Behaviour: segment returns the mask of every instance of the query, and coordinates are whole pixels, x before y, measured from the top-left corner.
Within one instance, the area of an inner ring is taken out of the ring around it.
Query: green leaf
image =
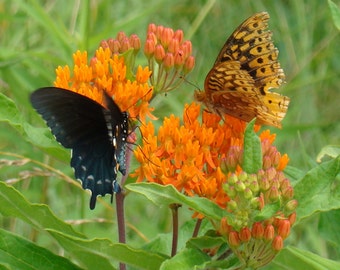
[[[20,219],[33,226],[37,229],[44,230],[47,228],[50,228],[56,230],[75,236],[85,238],[82,234],[74,231],[72,227],[68,224],[64,222],[54,215],[46,205],[38,204],[33,204],[29,202],[14,188],[5,184],[5,183],[0,181],[0,213],[5,216],[15,217]]]
[[[107,239],[94,239],[88,240],[63,234],[59,232],[51,230],[48,230],[51,235],[58,241],[61,246],[73,256],[71,257],[77,258],[88,269],[111,269],[116,266],[118,262],[122,262],[138,268],[147,269],[158,269],[164,260],[168,258],[168,256],[162,255],[148,251],[135,249],[125,244],[115,244]]]
[[[27,123],[23,120],[22,115],[19,111],[15,103],[9,98],[1,93],[0,94],[0,122],[6,122],[19,132],[26,140],[35,145],[43,149],[48,153],[59,159],[64,160],[68,160],[70,155],[69,151],[61,147],[56,141],[51,134],[50,130],[47,128],[37,128],[33,127]]]
[[[230,215],[218,206],[218,205],[207,199],[202,197],[190,197],[186,196],[179,192],[171,185],[165,186],[153,183],[133,183],[125,186],[128,190],[144,195],[149,200],[153,202],[154,204],[168,206],[174,203],[179,203],[185,205],[202,214],[209,218],[219,220],[223,217]]]
[[[0,93],[0,121],[9,123],[11,125],[15,128],[22,134],[23,130],[22,126],[23,120],[21,115],[19,112],[17,107],[13,101],[2,93]]]
[[[324,147],[323,147],[317,156],[317,162],[321,162],[322,158],[326,157],[327,156],[333,158],[335,158],[340,155],[340,146],[338,145],[328,145]]]
[[[217,236],[213,236],[203,235],[205,236],[190,239],[187,244],[187,247],[190,248],[204,249],[209,248],[213,248],[223,244],[226,242],[224,238],[221,236],[215,235]]]
[[[243,160],[242,167],[245,172],[250,173],[257,173],[262,167],[262,151],[260,139],[254,131],[254,128],[255,120],[254,118],[247,126],[245,131],[244,144]]]
[[[340,187],[337,183],[336,177],[340,171],[340,157],[336,158],[336,159],[323,163],[309,171],[294,187],[295,198],[299,201],[299,206],[297,209],[297,218],[300,219],[307,217],[318,211],[327,211],[340,208]]]
[[[183,269],[194,269],[194,266],[199,265],[211,260],[209,256],[201,251],[197,249],[184,249],[175,256],[165,261],[162,265],[160,269],[162,270]]]
[[[81,269],[65,258],[56,255],[44,248],[38,246],[31,242],[30,242],[23,238],[17,236],[4,230],[0,229],[0,264],[7,264],[11,266],[11,269],[52,269],[63,269],[68,270],[77,269]]]
[[[285,269],[298,269],[319,270],[335,270],[340,269],[340,262],[332,261],[307,251],[295,248],[296,247],[287,247],[280,251],[276,258],[264,269],[276,270],[276,269],[280,270]]]
[[[340,29],[340,11],[339,7],[333,2],[334,1],[328,0],[328,4],[331,12],[334,24],[337,28],[339,31]]]

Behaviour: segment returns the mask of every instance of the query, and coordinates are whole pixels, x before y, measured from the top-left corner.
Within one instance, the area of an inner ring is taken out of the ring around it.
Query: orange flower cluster
[[[179,190],[190,196],[196,195],[208,198],[215,202],[222,207],[225,207],[229,197],[222,188],[226,180],[226,175],[221,169],[222,165],[225,161],[228,154],[233,148],[242,148],[245,122],[231,117],[226,121],[220,122],[221,118],[214,114],[203,112],[202,123],[199,121],[200,109],[200,105],[193,103],[186,106],[183,114],[184,124],[180,126],[180,119],[171,114],[170,118],[165,118],[163,123],[156,136],[153,124],[149,124],[140,128],[144,138],[144,144],[135,150],[135,156],[140,164],[133,176],[138,176],[138,182],[145,180],[165,185],[171,184]]]
[[[59,66],[56,71],[57,77],[54,85],[61,88],[68,89],[88,97],[105,106],[103,99],[104,90],[109,95],[113,97],[114,100],[119,106],[122,111],[128,111],[130,117],[134,118],[138,117],[144,123],[146,115],[153,118],[151,113],[153,109],[149,107],[149,101],[152,97],[152,88],[147,83],[151,73],[147,67],[143,68],[138,66],[134,80],[127,79],[127,67],[125,64],[124,57],[120,57],[116,54],[112,54],[110,48],[103,49],[101,46],[96,52],[95,56],[89,61],[87,56],[87,52],[83,52],[77,51],[73,56],[74,61],[73,76],[71,76],[71,72],[69,66],[61,67]]]

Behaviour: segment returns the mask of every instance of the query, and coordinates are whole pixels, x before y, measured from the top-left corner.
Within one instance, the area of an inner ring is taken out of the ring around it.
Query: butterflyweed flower
[[[144,137],[144,144],[139,148],[135,150],[135,155],[140,164],[134,175],[138,176],[138,181],[146,180],[164,185],[171,184],[179,191],[189,196],[196,196],[205,197],[213,201],[227,212],[226,217],[219,221],[216,230],[223,236],[230,247],[243,263],[252,267],[257,267],[269,263],[283,246],[283,240],[289,235],[290,229],[295,220],[295,210],[298,203],[293,198],[293,189],[288,179],[284,176],[283,171],[289,160],[287,154],[281,155],[272,144],[276,136],[268,131],[262,132],[260,136],[262,152],[262,167],[257,171],[249,173],[243,170],[244,158],[244,141],[246,122],[227,116],[222,122],[220,117],[214,114],[203,111],[202,119],[199,120],[200,106],[195,103],[185,106],[182,125],[179,118],[173,115],[164,119],[163,124],[156,133],[152,123],[141,127],[141,131]],[[265,208],[275,205],[276,212],[272,216],[264,217],[259,221],[258,214]],[[204,218],[201,214],[196,213],[194,217]],[[254,130],[258,132],[259,126],[255,126]]]
[[[54,83],[55,86],[73,91],[88,97],[105,106],[103,97],[104,91],[118,104],[121,111],[128,111],[130,119],[134,119],[138,118],[144,123],[146,116],[153,118],[152,112],[153,108],[150,108],[149,101],[152,97],[152,87],[149,87],[148,80],[151,73],[147,67],[138,66],[134,75],[129,78],[127,76],[127,69],[131,69],[125,64],[125,58],[115,53],[108,47],[99,47],[96,52],[94,57],[89,60],[86,52],[77,51],[73,56],[74,64],[72,73],[69,66],[59,67],[56,69],[57,77]]]
[[[190,41],[183,41],[183,30],[175,30],[159,25],[151,24],[148,26],[147,37],[144,48],[144,53],[148,60],[148,64],[153,75],[150,78],[150,82],[154,87],[154,91],[157,93],[170,91],[178,87],[181,83],[186,75],[193,69],[195,62],[195,58],[191,55],[192,51],[192,45]]]
[[[178,190],[189,196],[199,196],[208,198],[224,208],[229,200],[228,194],[224,191],[222,187],[226,180],[226,175],[221,171],[221,153],[226,153],[233,146],[240,145],[240,136],[243,136],[239,132],[241,126],[245,127],[244,123],[237,119],[233,118],[220,124],[217,123],[222,119],[211,113],[203,112],[202,122],[199,119],[200,109],[200,105],[193,103],[185,106],[183,116],[184,122],[181,126],[179,117],[172,115],[168,118],[164,119],[163,124],[155,134],[154,124],[150,123],[140,128],[144,138],[144,144],[135,150],[135,155],[141,166],[135,170],[134,176],[138,176],[137,181],[141,181],[146,180],[164,185],[171,184]]]

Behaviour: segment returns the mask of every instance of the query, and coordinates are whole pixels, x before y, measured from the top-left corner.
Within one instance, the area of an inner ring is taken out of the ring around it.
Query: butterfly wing
[[[34,107],[47,123],[56,138],[64,147],[72,149],[71,165],[75,171],[75,177],[81,181],[83,189],[90,189],[92,193],[90,204],[91,209],[95,208],[96,198],[99,195],[111,194],[118,189],[115,186],[117,173],[116,169],[117,161],[116,161],[114,140],[112,131],[123,121],[123,116],[119,108],[109,97],[105,97],[108,109],[106,109],[96,102],[86,97],[71,91],[54,87],[47,87],[35,91],[31,96],[31,102]]]
[[[232,34],[228,39],[221,50],[214,64],[230,60],[235,60],[240,61],[242,69],[247,70],[254,79],[256,87],[261,88],[265,91],[271,88],[277,88],[284,82],[285,76],[278,61],[278,51],[272,41],[272,32],[267,30],[268,26],[269,16],[268,12],[261,12],[252,16],[243,22]]]
[[[267,30],[269,17],[268,13],[262,12],[254,15],[243,22],[232,34],[225,43],[218,56],[213,67],[208,74],[205,81],[205,92],[195,92],[196,99],[206,104],[209,110],[217,112],[221,115],[224,113],[231,115],[245,121],[250,121],[252,118],[257,117],[257,124],[269,124],[277,127],[281,127],[281,121],[285,115],[289,104],[289,98],[267,90],[273,88],[277,88],[284,82],[285,76],[278,61],[278,51],[275,47],[271,39],[272,33]]]
[[[239,61],[226,61],[214,66],[206,78],[205,83],[205,89],[210,89],[204,93],[209,101],[208,107],[211,111],[215,111],[218,115],[228,114],[232,116],[248,122],[257,116],[257,124],[264,124],[281,127],[280,123],[284,116],[288,106],[289,99],[277,93],[268,92],[260,93],[259,89],[254,86],[254,80],[247,71],[241,69]]]

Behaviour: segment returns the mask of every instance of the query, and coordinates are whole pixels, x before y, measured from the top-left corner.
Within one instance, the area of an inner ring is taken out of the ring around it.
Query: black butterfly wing
[[[115,149],[112,131],[123,122],[123,115],[118,106],[109,97],[105,96],[105,100],[109,109],[109,111],[96,102],[86,97],[71,91],[54,87],[48,87],[36,90],[31,96],[31,102],[33,106],[43,118],[51,129],[56,138],[64,147],[72,149],[72,154],[71,165],[75,171],[75,177],[82,181],[82,187],[85,189],[90,189],[92,193],[90,204],[92,210],[95,206],[97,195],[113,194],[113,192],[119,192],[119,186],[116,182],[117,175]]]

